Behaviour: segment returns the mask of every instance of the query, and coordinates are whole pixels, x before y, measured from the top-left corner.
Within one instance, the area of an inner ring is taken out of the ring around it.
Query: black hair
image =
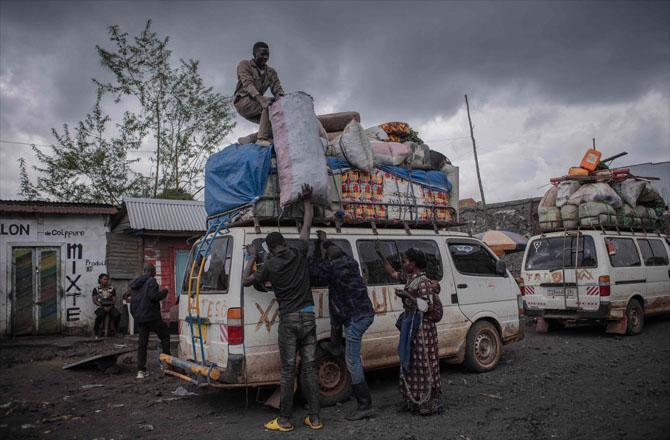
[[[269,47],[267,43],[258,41],[260,42],[257,42],[253,45],[252,54],[255,55],[258,49],[265,48],[269,49]]]
[[[424,253],[420,250],[415,248],[409,248],[405,253],[405,258],[416,265],[419,269],[424,270],[427,265],[426,257]]]
[[[153,264],[149,263],[145,263],[143,267],[143,272],[144,274],[154,276],[156,272],[155,266]]]
[[[271,250],[279,246],[287,244],[282,234],[278,232],[270,232],[266,237],[265,241],[269,249]]]
[[[98,277],[98,278],[99,283],[103,277],[105,277],[109,278],[109,275],[106,273],[100,273]]]

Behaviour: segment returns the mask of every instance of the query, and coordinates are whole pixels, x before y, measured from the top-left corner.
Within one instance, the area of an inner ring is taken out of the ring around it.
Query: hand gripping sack
[[[294,92],[279,98],[270,108],[270,115],[273,131],[280,191],[280,204],[282,208],[301,199],[302,184],[309,184],[312,188],[312,202],[322,206],[330,206],[328,171],[324,150],[319,135],[320,128],[314,111],[312,98],[304,92]]]
[[[333,142],[334,144],[335,155],[345,160],[351,165],[357,169],[370,173],[374,165],[374,157],[368,136],[359,122],[352,120],[345,128],[339,139]]]

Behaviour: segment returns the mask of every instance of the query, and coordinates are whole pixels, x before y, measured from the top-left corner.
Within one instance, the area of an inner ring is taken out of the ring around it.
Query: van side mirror
[[[505,262],[501,260],[497,260],[495,270],[497,275],[505,277],[507,277],[507,267]]]

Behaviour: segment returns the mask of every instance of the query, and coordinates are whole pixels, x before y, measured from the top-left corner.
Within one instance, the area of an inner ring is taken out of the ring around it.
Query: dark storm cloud
[[[400,118],[419,125],[437,116],[448,117],[463,107],[463,93],[470,93],[477,108],[506,99],[506,105],[529,106],[548,103],[566,106],[603,105],[632,102],[650,92],[661,93],[666,103],[670,92],[670,4],[666,2],[390,2],[298,2],[292,3],[270,2],[17,2],[0,2],[0,127],[3,139],[50,139],[50,128],[81,119],[94,102],[94,89],[90,79],[104,76],[95,52],[96,43],[108,47],[106,27],[115,23],[131,34],[138,34],[147,18],[151,18],[159,35],[169,35],[174,56],[199,59],[206,82],[225,94],[231,94],[235,84],[235,66],[240,59],[250,57],[250,46],[259,39],[271,44],[271,65],[277,69],[287,90],[304,90],[314,96],[317,110],[360,110],[366,124]],[[550,126],[555,115],[551,109],[526,117],[526,127]],[[664,126],[650,134],[640,127],[640,135],[650,142],[661,142],[653,148],[668,148],[667,130]]]

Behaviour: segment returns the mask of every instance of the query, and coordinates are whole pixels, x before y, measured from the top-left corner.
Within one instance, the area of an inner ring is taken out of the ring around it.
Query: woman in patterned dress
[[[432,281],[425,275],[426,257],[422,251],[415,249],[409,249],[405,254],[403,260],[403,273],[397,272],[378,248],[378,253],[383,260],[385,269],[391,277],[405,283],[404,291],[398,293],[403,298],[404,316],[413,313],[418,309],[423,309],[423,319],[412,340],[411,359],[411,365],[409,371],[404,372],[401,365],[400,372],[400,389],[404,400],[400,410],[408,410],[423,415],[440,414],[444,411],[441,396],[442,392],[439,357],[439,349],[436,324],[442,317],[442,305],[439,299],[439,284]]]

